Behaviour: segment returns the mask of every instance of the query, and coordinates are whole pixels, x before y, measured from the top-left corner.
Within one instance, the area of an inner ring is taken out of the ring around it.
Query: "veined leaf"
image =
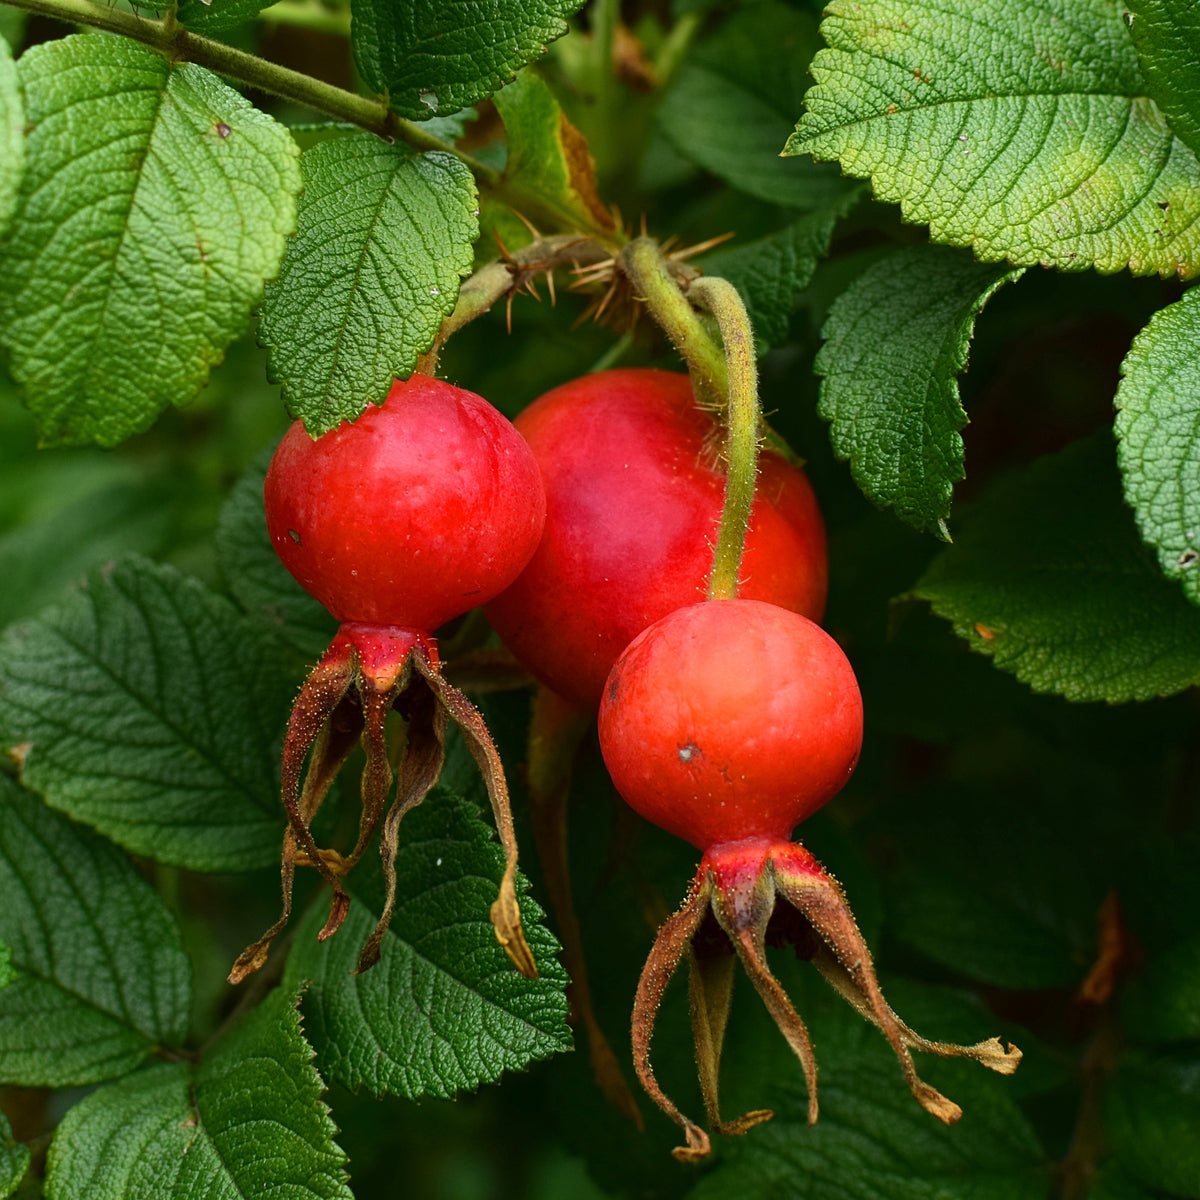
[[[136,1067],[157,1045],[177,1046],[185,1036],[191,1000],[191,971],[176,925],[156,893],[121,852],[103,838],[72,823],[0,775],[0,936],[10,948],[18,978],[0,991],[0,1082],[49,1087],[85,1084],[117,1077]]]
[[[732,16],[715,34],[695,50],[662,101],[656,116],[660,129],[678,152],[746,194],[787,207],[808,209],[834,202],[852,186],[833,169],[780,159],[779,150],[789,133],[807,80],[807,63],[818,43],[811,16],[776,2],[749,6]]]
[[[1149,94],[1166,116],[1172,128],[1196,153],[1200,153],[1200,11],[1186,0],[1131,0],[1122,7],[1128,12],[1126,18]]]
[[[827,254],[834,227],[857,203],[865,189],[861,186],[845,192],[834,200],[806,214],[782,230],[751,242],[723,247],[705,256],[702,261],[707,273],[724,277],[737,287],[745,300],[756,337],[770,347],[786,340],[789,319],[802,292],[811,280],[819,260]]]
[[[520,68],[544,54],[548,43],[568,32],[565,18],[581,7],[582,0],[525,0],[520,4],[499,4],[476,0],[352,0],[352,41],[357,68],[370,86],[387,94],[395,112],[412,120],[453,112],[484,99],[513,78]]]
[[[259,332],[273,377],[282,383],[288,406],[314,437],[360,414],[369,403],[382,403],[396,375],[407,377],[456,303],[460,278],[470,272],[473,259],[471,246],[478,233],[476,190],[470,171],[457,159],[444,153],[416,154],[403,145],[389,145],[372,135],[362,134],[318,143],[301,159],[305,183],[297,235],[290,244],[278,281],[268,288]]]
[[[328,646],[337,630],[337,621],[292,578],[276,554],[267,531],[264,504],[264,485],[267,468],[274,451],[273,446],[260,454],[246,474],[235,485],[222,508],[215,539],[219,561],[228,586],[238,603],[251,615],[264,619],[308,660],[314,663]]]
[[[602,229],[613,229],[615,222],[596,191],[595,163],[581,133],[567,118],[546,83],[532,71],[526,70],[495,95],[495,103],[504,123],[507,143],[506,176],[561,210],[567,223],[582,228],[597,226]]]
[[[121,1200],[138,1195],[159,1200],[242,1200],[251,1195],[303,1200],[353,1200],[345,1179],[345,1156],[333,1139],[335,1130],[321,1096],[323,1085],[300,1027],[295,993],[277,989],[213,1045],[196,1064],[159,1064],[94,1092],[72,1108],[59,1126],[47,1158],[46,1194],[52,1200]]]
[[[1022,273],[976,263],[968,256],[943,247],[919,246],[897,250],[868,269],[833,304],[823,331],[825,342],[814,363],[814,370],[823,377],[818,412],[831,423],[831,442],[838,459],[849,460],[855,481],[872,502],[892,509],[916,529],[931,529],[949,541],[947,526],[954,484],[964,476],[961,430],[968,420],[959,400],[957,376],[964,368],[976,316],[997,289]]]
[[[14,1140],[12,1130],[7,1118],[0,1112],[0,1200],[4,1200],[13,1193],[27,1172],[31,1159],[28,1148]]]
[[[241,870],[269,863],[277,858],[282,814],[277,791],[278,746],[293,684],[278,665],[275,639],[240,616],[227,601],[170,568],[131,558],[92,573],[83,588],[35,619],[12,626],[0,642],[0,742],[21,756],[23,781],[58,808],[91,825],[134,852],[197,870]]]
[[[1193,288],[1178,301],[1159,311],[1134,341],[1122,367],[1123,378],[1116,395],[1118,454],[1127,502],[1133,507],[1142,536],[1155,550],[1165,576],[1180,580],[1190,601],[1200,605],[1200,360],[1196,354],[1200,339],[1200,293]]]
[[[264,9],[270,6],[276,0],[180,0],[177,14],[179,22],[189,29],[207,35],[232,29],[253,19]]]
[[[365,861],[349,880],[353,899],[349,916],[337,934],[322,944],[316,940],[325,916],[317,905],[300,925],[288,960],[285,987],[312,980],[303,1004],[322,1065],[332,1077],[352,1088],[365,1087],[374,1094],[449,1097],[570,1047],[564,973],[556,961],[557,944],[540,921],[542,914],[529,899],[521,904],[525,929],[541,978],[528,981],[515,970],[496,940],[488,915],[503,871],[503,855],[491,832],[469,804],[439,790],[404,819],[396,868],[398,884],[395,917],[383,942],[381,962],[361,975],[353,975],[360,949],[376,923],[382,902],[381,873],[368,877]]]
[[[1113,703],[1169,695],[1200,682],[1200,615],[1160,573],[1140,539],[1122,497],[1107,436],[1077,442],[1060,454],[1046,457],[996,484],[980,499],[953,546],[943,551],[915,587],[914,596],[930,601],[935,612],[951,621],[958,636],[1039,692],[1054,692],[1074,701],[1104,700]]]
[[[820,28],[829,45],[812,60],[816,82],[785,152],[838,160],[849,175],[871,178],[877,198],[899,203],[907,220],[928,224],[934,241],[971,246],[981,261],[1116,271],[1189,277],[1200,268],[1200,163],[1149,98],[1119,7],[1102,0],[990,0],[953,10],[937,9],[908,0],[834,0]]]
[[[24,125],[24,110],[15,65],[7,42],[0,36],[0,239],[2,239],[16,207],[20,184],[25,164]]]
[[[264,280],[275,274],[295,218],[294,196],[300,185],[295,146],[288,131],[200,66],[177,65],[123,38],[79,34],[33,47],[18,63],[30,131],[18,211],[0,257],[0,325],[13,370],[46,443],[115,443],[150,424],[164,406],[190,402],[262,296]]]

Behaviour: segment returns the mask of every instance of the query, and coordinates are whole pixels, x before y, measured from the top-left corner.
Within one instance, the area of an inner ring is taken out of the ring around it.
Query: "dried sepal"
[[[672,1152],[685,1162],[703,1157],[710,1150],[709,1138],[664,1095],[656,1080],[648,1053],[657,1010],[672,974],[685,955],[691,956],[691,1011],[699,1077],[709,1122],[716,1133],[741,1134],[772,1115],[769,1110],[755,1110],[728,1122],[721,1119],[718,1092],[721,1049],[729,1011],[734,953],[802,1067],[807,1086],[809,1124],[818,1117],[817,1067],[814,1049],[806,1026],[766,961],[766,945],[793,944],[858,1012],[881,1030],[895,1053],[912,1094],[927,1111],[949,1125],[960,1119],[961,1108],[918,1077],[911,1051],[968,1058],[1002,1074],[1011,1074],[1021,1062],[1021,1050],[994,1037],[970,1046],[927,1040],[901,1021],[883,997],[868,948],[839,885],[806,849],[796,843],[759,838],[712,847],[703,858],[684,907],[663,924],[640,979],[633,1017],[634,1064],[640,1081],[661,1110],[684,1129],[688,1144]]]
[[[235,984],[264,965],[271,944],[291,918],[295,867],[312,865],[332,887],[330,914],[317,939],[323,941],[338,931],[348,912],[350,899],[340,880],[358,864],[382,824],[380,849],[385,886],[384,904],[378,923],[359,954],[358,973],[375,964],[395,907],[398,826],[404,814],[423,801],[438,779],[444,759],[446,720],[455,720],[484,775],[507,865],[491,915],[498,938],[520,971],[533,979],[537,968],[521,928],[515,885],[517,847],[500,759],[482,718],[468,699],[442,677],[435,640],[404,628],[346,623],[303,685],[293,709],[284,742],[281,793],[288,820],[281,856],[282,911],[279,919],[238,957],[228,978]],[[361,782],[361,812],[355,845],[348,855],[316,844],[310,826],[335,777],[358,740],[366,753]],[[408,738],[395,797],[384,815],[394,776],[388,750],[387,716],[395,708],[407,719]]]

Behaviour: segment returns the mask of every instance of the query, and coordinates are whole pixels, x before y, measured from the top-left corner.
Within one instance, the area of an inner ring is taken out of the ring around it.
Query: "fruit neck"
[[[352,654],[357,661],[359,671],[377,687],[386,689],[397,678],[405,660],[412,651],[417,650],[435,667],[440,663],[437,642],[432,635],[408,627],[357,622],[343,622],[325,657]]]
[[[818,860],[801,844],[782,837],[759,836],[725,842],[709,847],[699,865],[698,874],[710,876],[719,891],[730,892],[754,884],[770,868],[780,873],[793,876],[824,877],[825,872]]]

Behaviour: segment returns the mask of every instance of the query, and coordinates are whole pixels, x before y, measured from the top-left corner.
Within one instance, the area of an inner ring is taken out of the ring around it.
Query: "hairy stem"
[[[481,187],[500,200],[549,228],[562,229],[579,221],[575,214],[568,221],[553,202],[506,179],[503,173],[464,153],[422,127],[393,113],[384,101],[362,96],[189,31],[176,24],[172,12],[165,21],[150,20],[88,0],[3,0],[10,5],[57,20],[114,33],[146,45],[174,63],[189,61],[256,89],[287,99],[338,121],[351,123],[388,141],[399,140],[420,151],[441,151],[456,156],[471,169]],[[589,233],[619,241],[613,231],[594,226]]]
[[[657,241],[643,237],[630,241],[620,255],[620,266],[655,319],[688,364],[697,398],[710,406],[723,407],[728,391],[728,373],[725,356],[709,334],[702,319],[682,291],[670,264],[663,255]]]
[[[755,341],[746,308],[736,288],[726,280],[715,277],[703,277],[694,281],[687,294],[716,316],[724,348],[729,386],[726,443],[727,477],[725,497],[707,598],[711,599],[736,599],[740,566],[755,493],[760,418]]]

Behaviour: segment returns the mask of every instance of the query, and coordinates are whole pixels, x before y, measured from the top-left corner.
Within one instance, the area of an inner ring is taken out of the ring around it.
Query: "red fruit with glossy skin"
[[[487,615],[509,648],[543,683],[580,704],[596,706],[612,663],[633,638],[662,615],[705,599],[724,496],[725,478],[714,462],[721,436],[713,416],[697,407],[686,375],[646,369],[621,369],[587,375],[544,394],[515,421],[541,466],[547,493],[547,523],[540,547],[515,583],[487,607]],[[742,561],[740,596],[767,601],[818,620],[823,612],[828,581],[824,527],[812,490],[803,473],[769,451],[761,456],[758,489]]]
[[[274,548],[291,574],[339,620],[429,631],[500,593],[520,573],[537,546],[546,516],[539,466],[511,422],[483,398],[439,380],[414,373],[407,382],[396,380],[383,406],[369,408],[353,423],[346,422],[314,441],[297,421],[284,437],[272,461],[265,484],[267,524]]]
[[[642,816],[704,850],[723,843],[751,838],[787,839],[793,828],[832,798],[847,781],[858,759],[863,733],[863,704],[853,670],[837,643],[811,620],[776,606],[741,598],[700,603],[670,614],[643,632],[621,655],[609,676],[599,714],[600,749],[618,792]]]

